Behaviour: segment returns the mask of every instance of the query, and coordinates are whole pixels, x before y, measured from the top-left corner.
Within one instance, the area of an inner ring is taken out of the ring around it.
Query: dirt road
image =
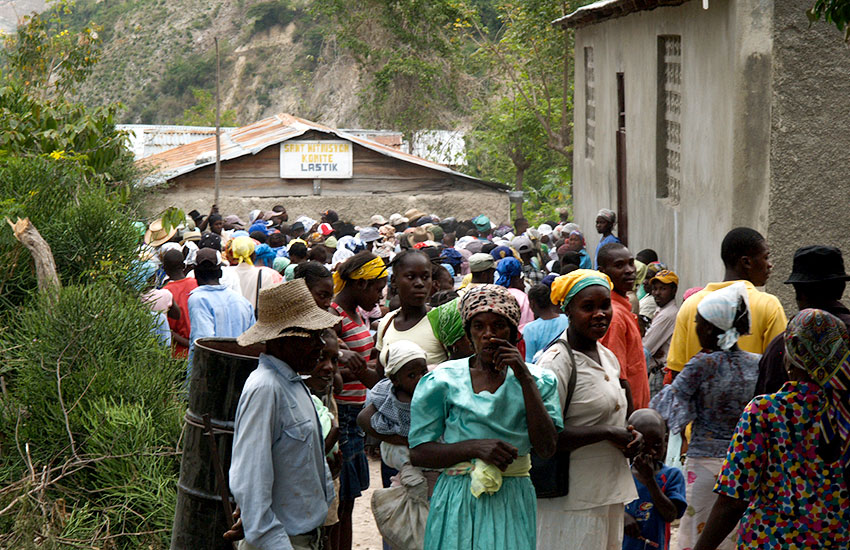
[[[369,458],[370,474],[370,488],[364,492],[362,497],[356,500],[353,513],[353,541],[352,548],[360,550],[382,550],[382,540],[375,524],[370,505],[372,492],[376,489],[381,487],[380,461]]]

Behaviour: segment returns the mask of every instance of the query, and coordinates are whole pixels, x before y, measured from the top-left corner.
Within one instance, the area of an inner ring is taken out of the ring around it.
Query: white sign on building
[[[351,142],[342,140],[303,140],[299,141],[286,141],[281,143],[280,154],[280,178],[331,179],[351,178],[353,173],[353,148]]]

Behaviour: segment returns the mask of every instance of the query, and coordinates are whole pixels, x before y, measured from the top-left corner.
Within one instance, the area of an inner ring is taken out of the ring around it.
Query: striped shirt
[[[367,322],[357,323],[336,303],[332,303],[331,307],[342,317],[341,338],[348,346],[350,350],[357,353],[365,360],[369,360],[374,343]],[[358,380],[353,381],[344,382],[342,392],[334,395],[339,404],[352,405],[364,405],[366,398],[366,386]],[[361,319],[365,319],[365,312],[359,311]]]

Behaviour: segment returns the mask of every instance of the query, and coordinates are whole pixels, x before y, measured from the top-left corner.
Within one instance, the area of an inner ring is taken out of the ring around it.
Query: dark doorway
[[[616,135],[617,203],[618,229],[617,235],[622,243],[628,246],[628,210],[626,181],[627,177],[626,168],[626,124],[624,78],[624,73],[616,73],[618,116]]]

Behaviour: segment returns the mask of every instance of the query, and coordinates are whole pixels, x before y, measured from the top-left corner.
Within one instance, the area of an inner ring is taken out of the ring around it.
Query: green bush
[[[0,449],[0,479],[10,482],[28,478],[29,469],[19,449],[26,448],[34,470],[78,463],[85,467],[45,490],[38,501],[43,514],[44,502],[63,502],[63,509],[75,511],[70,515],[54,512],[36,522],[34,529],[51,532],[61,539],[86,540],[86,536],[110,537],[116,548],[166,548],[173,516],[179,463],[174,447],[180,434],[182,404],[178,399],[183,362],[171,358],[169,350],[160,346],[153,332],[154,317],[136,296],[101,278],[92,284],[64,287],[57,296],[43,295],[30,307],[20,312],[0,336],[0,372],[7,381],[8,393],[1,398]],[[0,518],[0,533],[17,532],[25,540],[28,522],[21,514],[32,515],[25,498],[12,518]],[[13,492],[0,499],[0,509],[21,493]],[[114,537],[122,533],[143,533],[147,535]],[[86,463],[96,456],[98,462]]]
[[[70,284],[92,280],[94,276],[126,273],[138,245],[138,236],[131,223],[133,196],[122,192],[130,188],[111,188],[88,177],[85,169],[68,159],[0,157],[0,221],[7,217],[11,219],[28,217],[51,247],[62,284]],[[6,267],[0,274],[0,312],[26,303],[36,288],[36,281],[30,254],[14,237],[11,231],[6,227],[0,229],[0,263]]]

